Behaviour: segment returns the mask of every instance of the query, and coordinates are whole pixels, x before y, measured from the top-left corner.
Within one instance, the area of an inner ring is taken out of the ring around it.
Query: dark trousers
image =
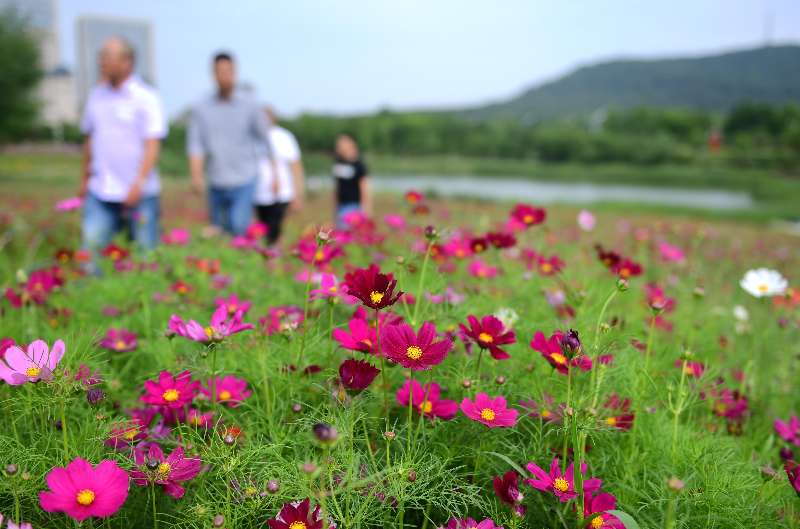
[[[282,224],[288,205],[285,201],[268,205],[256,205],[256,212],[260,222],[266,225],[268,229],[266,237],[267,243],[270,245],[274,244],[280,237]]]

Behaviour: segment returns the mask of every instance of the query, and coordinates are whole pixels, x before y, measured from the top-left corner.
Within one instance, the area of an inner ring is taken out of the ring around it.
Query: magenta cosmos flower
[[[167,371],[161,371],[157,382],[149,380],[144,383],[146,394],[140,397],[141,401],[152,405],[175,409],[180,409],[191,403],[197,393],[200,382],[191,379],[191,373],[188,371],[184,371],[174,376]]]
[[[216,394],[216,398],[212,399],[212,380],[208,381],[207,387],[201,387],[200,390],[202,394],[216,402],[232,407],[237,407],[247,398],[253,393],[247,389],[247,381],[241,378],[237,378],[231,375],[227,375],[222,378],[216,377],[213,385]]]
[[[558,498],[561,502],[565,502],[569,501],[577,496],[574,486],[574,464],[570,463],[563,474],[559,466],[559,461],[556,457],[551,463],[549,473],[545,471],[534,463],[530,461],[526,467],[528,471],[532,473],[534,477],[526,479],[525,483],[538,490],[551,493]],[[598,490],[600,485],[600,480],[593,479],[584,480],[583,487],[585,492],[592,492]],[[581,471],[585,474],[585,464]]]
[[[328,273],[321,273],[319,279],[319,288],[309,291],[309,300],[326,299],[333,301],[340,299],[346,303],[351,305],[359,302],[356,298],[347,294],[347,286],[343,283],[339,284],[335,275]]]
[[[111,351],[120,352],[130,352],[137,348],[137,335],[128,329],[120,328],[110,328],[104,337],[100,340],[99,345],[102,347]]]
[[[403,293],[402,291],[395,292],[397,283],[392,274],[381,273],[377,265],[371,264],[367,269],[358,269],[351,273],[346,274],[345,281],[348,293],[357,298],[367,307],[375,310],[379,310],[395,304]]]
[[[340,382],[346,388],[353,391],[362,391],[368,387],[373,381],[380,371],[368,362],[362,360],[348,359],[343,361],[339,368]]]
[[[116,462],[105,459],[94,468],[84,459],[76,458],[65,467],[55,467],[47,474],[46,479],[50,491],[42,491],[39,495],[41,508],[49,513],[62,512],[79,522],[91,517],[108,517],[116,513],[126,501],[128,495],[129,479],[128,474],[118,466]]]
[[[134,450],[134,460],[139,469],[131,471],[131,477],[138,486],[145,486],[154,483],[162,486],[167,494],[177,499],[181,498],[185,492],[185,488],[179,484],[190,480],[197,476],[201,469],[201,459],[185,457],[183,448],[179,446],[173,450],[171,454],[166,457],[158,444],[153,443],[149,445],[146,455],[143,450]]]
[[[437,337],[435,326],[430,322],[424,322],[420,328],[419,333],[415,334],[413,328],[409,325],[404,323],[386,327],[383,333],[381,346],[384,355],[390,360],[412,370],[427,370],[443,361],[452,347],[452,342],[448,339],[434,341]]]
[[[215,300],[216,307],[224,306],[229,315],[234,315],[241,310],[242,315],[246,314],[250,309],[252,305],[252,302],[248,300],[242,300],[235,294],[231,294],[227,298],[221,297],[217,297]]]
[[[779,420],[781,419],[776,419],[774,423],[774,427],[777,434],[784,440],[797,446],[800,446],[800,420],[795,414],[786,422]]]
[[[487,518],[479,522],[471,518],[462,518],[464,519],[451,518],[448,522],[447,529],[503,529],[503,526],[496,526],[494,520]]]
[[[42,340],[35,340],[28,346],[26,351],[15,345],[10,346],[5,352],[5,356],[0,363],[0,378],[10,385],[19,385],[29,382],[37,382],[41,380],[51,380],[55,369],[65,353],[65,343],[61,340],[56,340],[51,350],[47,343]]]
[[[267,521],[270,529],[322,529],[325,527],[328,529],[336,529],[336,524],[329,521],[325,525],[319,504],[312,511],[310,507],[310,500],[307,498],[303,500],[284,504],[276,517]]]
[[[417,412],[430,419],[437,418],[445,420],[450,420],[455,417],[458,409],[458,404],[454,401],[444,399],[440,399],[441,391],[441,387],[436,383],[432,382],[423,386],[417,380],[406,380],[405,384],[396,392],[396,399],[398,404],[404,407],[408,407],[410,397],[412,406]]]
[[[613,495],[603,492],[597,494],[587,491],[585,495],[584,506],[584,519],[589,521],[586,529],[626,529],[620,520],[614,516],[605,512],[616,509],[616,499]]]
[[[566,334],[557,329],[548,339],[541,331],[537,331],[529,346],[537,351],[560,373],[565,375],[568,374],[571,368],[576,367],[584,371],[589,371],[592,367],[592,362],[590,358],[582,353],[581,345],[576,332],[571,330]]]
[[[471,261],[467,268],[468,272],[474,277],[483,279],[488,278],[495,278],[498,274],[498,268],[490,265],[480,259],[476,259]]]
[[[501,396],[491,398],[485,393],[477,393],[474,403],[467,398],[463,399],[460,407],[463,413],[472,420],[479,422],[490,428],[499,427],[514,427],[517,417],[518,411],[507,407],[507,402],[505,398]]]
[[[546,218],[546,210],[541,208],[537,208],[533,206],[525,204],[517,204],[512,210],[510,215],[512,220],[527,228],[544,222]]]
[[[524,499],[524,495],[519,491],[519,476],[516,471],[510,470],[502,476],[495,476],[493,479],[493,488],[496,495],[500,501],[511,506],[517,516],[524,516],[526,509],[521,503]]]
[[[234,314],[230,315],[226,305],[219,305],[213,314],[209,326],[204,327],[193,319],[186,323],[177,315],[173,314],[170,318],[168,325],[168,330],[177,335],[202,343],[221,342],[224,338],[242,331],[255,328],[252,324],[242,323],[243,311],[238,309]]]
[[[377,334],[375,328],[371,326],[367,320],[357,317],[353,317],[348,323],[349,332],[341,328],[337,328],[332,331],[332,337],[339,343],[341,347],[348,350],[365,352],[374,355],[378,355],[377,342]]]
[[[493,358],[498,360],[502,360],[510,358],[509,354],[499,347],[505,345],[516,343],[516,337],[514,332],[506,329],[502,322],[494,316],[490,315],[485,316],[479,321],[477,317],[469,314],[468,319],[469,328],[463,324],[459,324],[462,333],[473,341],[482,349],[488,349]]]

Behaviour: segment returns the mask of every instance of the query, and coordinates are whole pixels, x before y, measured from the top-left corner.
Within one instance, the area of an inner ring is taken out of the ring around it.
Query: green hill
[[[600,109],[642,107],[681,108],[724,111],[743,101],[753,101],[777,104],[800,100],[800,45],[783,45],[744,50],[703,57],[650,60],[618,60],[582,67],[554,81],[534,87],[507,101],[461,111],[463,115],[474,119],[485,120],[497,118],[519,120],[526,123],[549,119],[566,118],[588,114]]]

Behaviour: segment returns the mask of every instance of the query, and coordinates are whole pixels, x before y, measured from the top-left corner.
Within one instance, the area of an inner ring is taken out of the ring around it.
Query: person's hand
[[[132,185],[124,202],[125,207],[133,207],[137,205],[141,198],[141,184],[137,181]]]
[[[291,202],[289,206],[290,211],[294,213],[300,212],[304,206],[304,197],[295,197]]]
[[[198,195],[202,195],[204,191],[204,183],[202,180],[196,179],[192,179],[191,186],[191,190],[194,194]]]

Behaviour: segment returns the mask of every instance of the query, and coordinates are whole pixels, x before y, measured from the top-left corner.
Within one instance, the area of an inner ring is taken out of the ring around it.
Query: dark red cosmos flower
[[[118,261],[127,258],[130,254],[128,250],[119,246],[115,244],[111,243],[102,250],[101,255],[105,257],[109,257],[113,261]]]
[[[605,424],[610,427],[625,430],[630,430],[634,422],[635,414],[630,413],[631,398],[622,399],[616,394],[612,394],[602,406],[613,414],[604,419]]]
[[[306,499],[289,503],[285,503],[276,517],[267,521],[270,529],[323,529],[323,520],[319,504],[310,512],[310,499]],[[331,529],[335,529],[336,525],[333,523],[328,523],[327,528]]]
[[[621,255],[612,250],[606,251],[602,245],[597,244],[595,247],[598,259],[600,260],[603,265],[612,270],[622,259]]]
[[[638,263],[628,258],[624,258],[614,266],[611,267],[611,271],[618,275],[620,278],[625,279],[641,275],[642,271],[642,266]]]
[[[483,237],[478,237],[470,240],[470,247],[471,251],[475,254],[479,254],[483,252],[488,248],[489,244],[488,240]]]
[[[564,266],[564,262],[557,256],[552,256],[548,258],[541,256],[538,260],[538,269],[540,274],[544,276],[550,276],[561,272]]]
[[[501,249],[510,248],[516,245],[517,241],[515,236],[511,234],[506,232],[489,232],[486,237],[490,244],[496,248]]]
[[[459,324],[461,330],[463,335],[471,339],[482,349],[488,349],[493,357],[498,360],[510,359],[510,355],[498,346],[516,343],[516,337],[514,331],[507,331],[501,321],[497,318],[491,315],[484,316],[479,322],[477,317],[469,314],[468,318],[469,328],[463,324]]]
[[[787,461],[784,466],[786,473],[790,483],[796,492],[799,498],[800,496],[800,465],[793,461]]]
[[[546,209],[538,208],[525,204],[518,204],[511,210],[511,215],[512,219],[525,226],[528,227],[540,224],[546,219]]]
[[[345,275],[345,283],[349,294],[359,299],[367,307],[378,310],[394,305],[403,293],[402,291],[394,292],[397,282],[391,273],[387,274],[381,273],[377,265],[371,264],[367,269],[359,269]]]
[[[510,470],[502,476],[495,476],[493,479],[493,488],[496,495],[500,501],[513,507],[516,514],[523,516],[525,512],[525,507],[520,504],[524,499],[524,495],[520,492],[519,483],[519,477],[516,471]]]
[[[347,359],[339,366],[339,372],[341,384],[346,388],[355,391],[361,391],[367,388],[373,381],[380,372],[380,370],[374,367],[368,362],[361,360]]]

